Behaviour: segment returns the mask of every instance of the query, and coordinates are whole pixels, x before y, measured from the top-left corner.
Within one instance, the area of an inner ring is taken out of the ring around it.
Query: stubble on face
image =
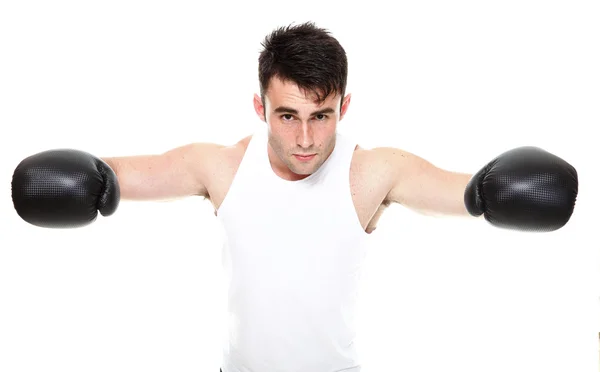
[[[277,174],[285,179],[294,180],[302,179],[317,171],[329,157],[335,147],[336,141],[336,127],[339,113],[338,109],[340,100],[340,96],[328,97],[321,105],[317,101],[315,95],[301,90],[293,83],[274,80],[270,88],[265,109],[269,110],[267,123],[269,127],[269,156],[272,165]],[[326,114],[327,119],[321,122],[313,118],[310,114],[327,108],[332,108],[334,112]],[[298,159],[293,155],[307,155],[316,154],[311,160],[304,161]],[[287,107],[297,111],[297,113],[275,112],[278,108]],[[286,120],[282,119],[285,115]]]
[[[284,165],[288,169],[296,175],[305,177],[311,175],[319,169],[331,154],[335,147],[336,141],[335,132],[330,137],[325,138],[323,142],[305,149],[295,146],[286,147],[278,137],[269,132],[269,137],[268,142],[271,150]],[[310,161],[302,161],[293,156],[296,154],[317,154]]]

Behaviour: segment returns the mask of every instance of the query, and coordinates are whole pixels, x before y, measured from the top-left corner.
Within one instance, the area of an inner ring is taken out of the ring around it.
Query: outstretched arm
[[[208,181],[210,164],[218,155],[218,151],[225,146],[209,143],[193,143],[172,149],[162,154],[119,157],[109,157],[101,158],[115,171],[121,190],[121,199],[126,200],[156,200],[175,199],[190,196],[201,196],[208,197],[206,186]]]
[[[398,149],[388,148],[378,149],[391,172],[391,186],[387,197],[388,201],[402,204],[408,207],[428,214],[484,216],[485,220],[498,227],[526,231],[549,232],[560,228],[568,222],[573,212],[578,192],[578,178],[576,169],[564,160],[540,148],[528,146],[512,149],[501,154],[492,160],[473,175],[453,172],[442,169],[415,155]]]
[[[85,226],[96,220],[98,212],[106,217],[115,213],[121,199],[144,200],[172,199],[195,195],[208,196],[206,185],[209,180],[211,172],[210,164],[219,156],[220,145],[199,143],[180,147],[159,155],[101,158],[83,151],[71,149],[48,150],[25,158],[17,166],[14,172],[11,186],[13,203],[17,212],[22,219],[36,226],[54,228],[68,228]]]
[[[473,174],[453,172],[443,169],[416,155],[396,148],[385,147],[376,149],[380,156],[389,163],[385,168],[389,170],[392,182],[390,190],[386,198],[386,202],[397,203],[423,214],[434,215],[469,216],[464,201],[464,191]]]

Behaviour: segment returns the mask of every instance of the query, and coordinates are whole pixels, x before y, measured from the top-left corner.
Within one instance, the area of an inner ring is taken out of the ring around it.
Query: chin
[[[311,167],[312,168],[308,169],[306,167],[291,165],[288,167],[294,174],[301,175],[309,175],[313,173],[314,171],[315,170]]]
[[[318,170],[319,166],[320,165],[308,164],[291,164],[289,168],[290,168],[290,170],[296,174],[301,175],[306,175],[306,176],[310,175]]]

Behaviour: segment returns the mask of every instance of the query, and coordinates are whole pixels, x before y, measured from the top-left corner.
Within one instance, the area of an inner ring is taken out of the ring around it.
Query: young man
[[[229,337],[223,353],[223,372],[270,371],[360,371],[354,344],[354,322],[357,286],[368,238],[387,204],[396,203],[427,213],[462,216],[482,216],[495,226],[530,231],[553,231],[565,225],[572,214],[578,190],[577,172],[569,163],[536,147],[517,148],[498,156],[473,175],[446,171],[411,153],[393,148],[364,149],[349,137],[336,133],[337,125],[349,108],[351,96],[346,94],[347,62],[344,50],[328,32],[309,23],[279,28],[266,37],[259,59],[260,94],[253,98],[257,115],[266,127],[230,146],[208,143],[192,143],[158,155],[101,158],[76,150],[51,150],[28,157],[15,169],[12,186],[15,209],[24,220],[37,226],[62,228],[84,226],[96,220],[97,211],[107,217],[115,212],[121,199],[145,201],[199,195],[210,200],[227,233],[226,268],[229,275]]]

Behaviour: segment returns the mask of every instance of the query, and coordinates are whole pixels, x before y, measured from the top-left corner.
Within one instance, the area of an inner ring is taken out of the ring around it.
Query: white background
[[[263,37],[278,26],[312,20],[331,31],[347,51],[350,65],[349,86],[353,101],[339,131],[357,136],[364,147],[395,146],[413,152],[447,169],[473,173],[499,153],[520,145],[537,145],[562,157],[578,168],[581,189],[575,212],[568,226],[551,234],[526,234],[494,229],[485,222],[421,216],[397,206],[387,210],[373,238],[362,289],[358,342],[365,371],[598,371],[598,239],[592,223],[597,209],[597,138],[590,134],[599,124],[599,14],[596,3],[580,1],[408,1],[385,5],[382,1],[318,3],[310,1],[237,3],[121,0],[97,2],[69,1],[4,1],[0,8],[0,218],[0,372],[36,371],[219,371],[226,296],[221,268],[221,231],[208,202],[194,198],[164,203],[122,203],[117,214],[80,230],[46,230],[27,225],[15,214],[10,197],[11,172],[22,158],[45,149],[71,147],[106,156],[158,153],[192,141],[232,143],[261,125],[252,108],[252,96],[258,91],[257,59]]]

